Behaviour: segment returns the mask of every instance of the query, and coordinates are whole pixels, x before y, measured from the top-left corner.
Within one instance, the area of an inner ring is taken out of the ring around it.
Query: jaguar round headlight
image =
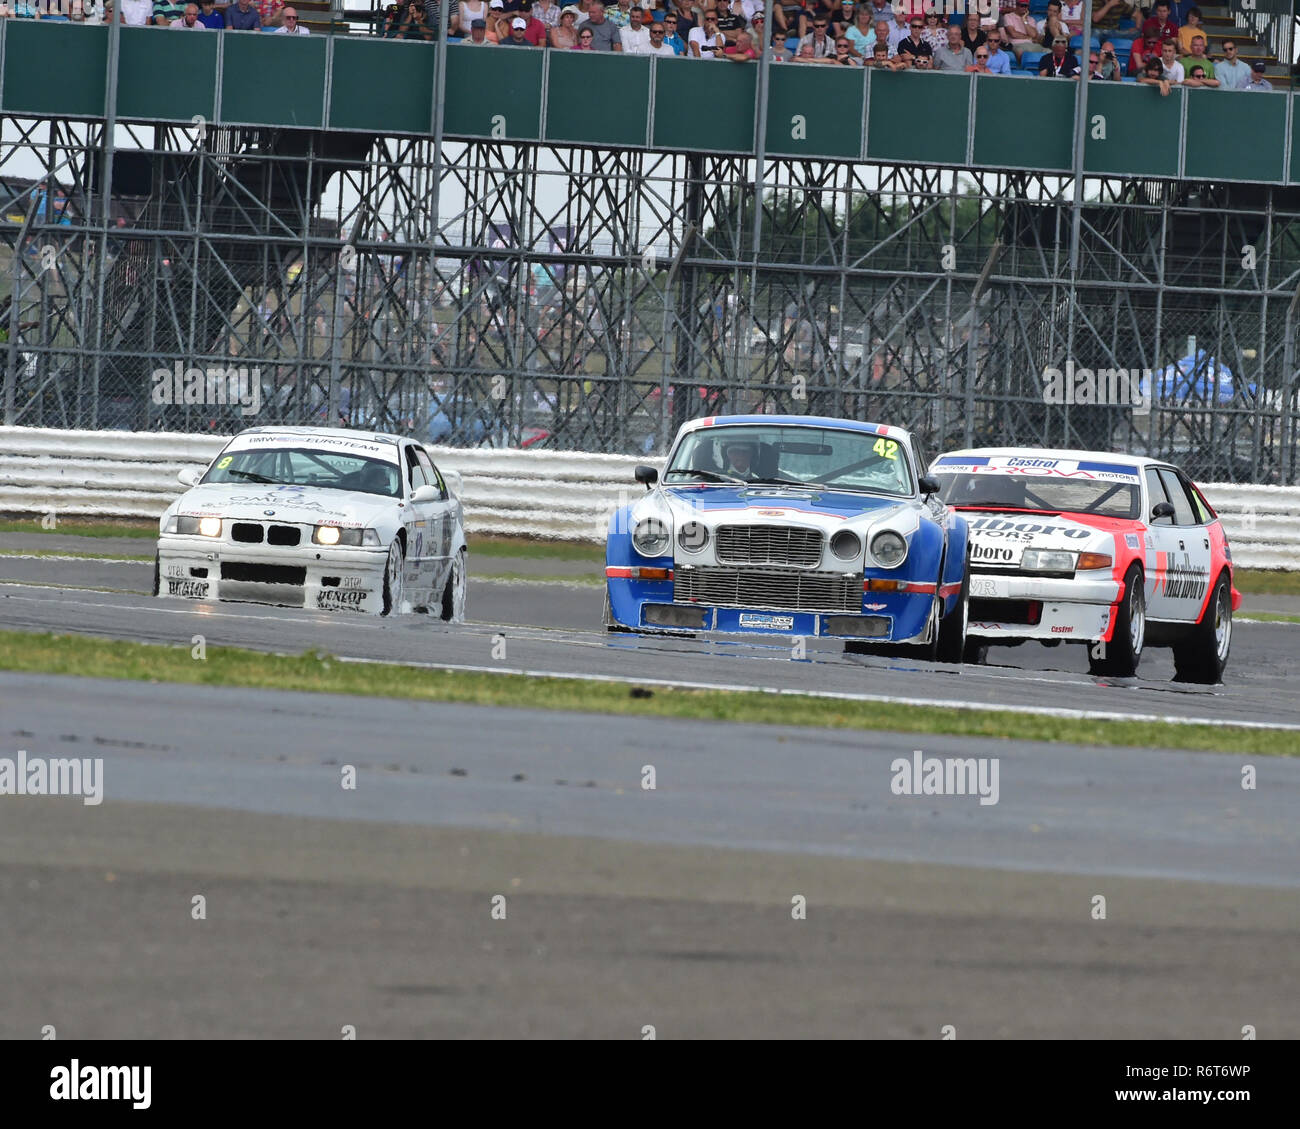
[[[862,549],[862,542],[857,534],[848,530],[842,530],[835,533],[831,538],[829,543],[833,555],[840,560],[851,561],[860,556]]]
[[[707,546],[709,538],[708,527],[697,521],[689,521],[682,525],[678,533],[678,544],[684,551],[692,553],[699,553]]]
[[[878,563],[886,568],[895,568],[903,562],[907,554],[907,542],[898,532],[888,530],[877,534],[871,541],[871,553]]]
[[[671,542],[671,530],[667,522],[659,517],[652,516],[643,519],[636,524],[632,536],[632,543],[637,552],[646,557],[656,557],[664,555],[669,549]]]

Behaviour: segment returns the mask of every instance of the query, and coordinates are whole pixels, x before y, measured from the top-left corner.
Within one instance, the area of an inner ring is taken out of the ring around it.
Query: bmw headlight
[[[1058,550],[1026,549],[1021,560],[1021,569],[1035,571],[1073,572],[1075,568],[1076,558],[1073,552]]]
[[[907,555],[907,542],[901,534],[891,530],[879,532],[872,540],[870,546],[872,555],[879,564],[886,568],[894,568],[902,564]]]
[[[668,550],[671,543],[671,529],[669,523],[656,515],[641,519],[634,528],[632,535],[632,543],[637,552],[646,557],[656,557],[664,555]]]
[[[708,545],[709,533],[708,527],[698,521],[688,521],[682,525],[678,533],[677,543],[684,551],[692,553],[699,553]]]
[[[840,560],[851,561],[859,557],[862,551],[862,542],[858,535],[848,530],[840,530],[831,537],[829,543],[833,555]]]
[[[174,533],[182,535],[199,535],[212,538],[220,537],[222,530],[222,519],[214,516],[207,516],[199,517],[195,516],[177,515],[170,519],[164,529],[164,533]]]
[[[342,529],[336,526],[328,525],[321,525],[316,527],[313,536],[313,540],[316,544],[324,546],[360,546],[363,542],[363,531],[359,529]]]

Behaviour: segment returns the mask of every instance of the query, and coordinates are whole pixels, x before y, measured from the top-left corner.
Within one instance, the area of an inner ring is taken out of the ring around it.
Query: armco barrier
[[[227,439],[183,434],[69,431],[0,427],[0,513],[55,513],[62,516],[156,517],[183,489],[175,477],[182,468],[208,464]],[[620,504],[643,491],[631,476],[638,461],[662,466],[661,461],[624,456],[487,449],[430,448],[440,468],[459,475],[469,531],[484,534],[513,534],[595,542],[603,540],[609,514]],[[1300,488],[1209,484],[1202,487],[1229,531],[1235,563],[1247,567],[1290,569],[1300,567]]]

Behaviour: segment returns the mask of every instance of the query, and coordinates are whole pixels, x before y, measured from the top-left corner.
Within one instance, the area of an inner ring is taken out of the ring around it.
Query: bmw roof
[[[287,436],[358,440],[368,442],[401,443],[401,437],[385,433],[370,432],[350,429],[289,425],[284,426],[266,425],[247,429],[238,433],[241,436],[261,433],[282,434]]]

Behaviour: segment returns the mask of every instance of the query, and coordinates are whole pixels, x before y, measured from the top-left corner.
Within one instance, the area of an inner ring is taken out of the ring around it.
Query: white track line
[[[394,663],[387,660],[344,656],[333,656],[339,662],[376,665],[398,665],[426,669],[473,673],[517,675],[533,678],[563,679],[634,686],[658,686],[664,688],[766,694],[859,702],[1023,714],[1084,720],[1158,722],[1176,725],[1203,725],[1221,728],[1235,728],[1300,732],[1300,725],[1174,716],[997,704],[952,700],[772,687],[765,687],[593,674],[559,673],[552,671],[408,661]]]

